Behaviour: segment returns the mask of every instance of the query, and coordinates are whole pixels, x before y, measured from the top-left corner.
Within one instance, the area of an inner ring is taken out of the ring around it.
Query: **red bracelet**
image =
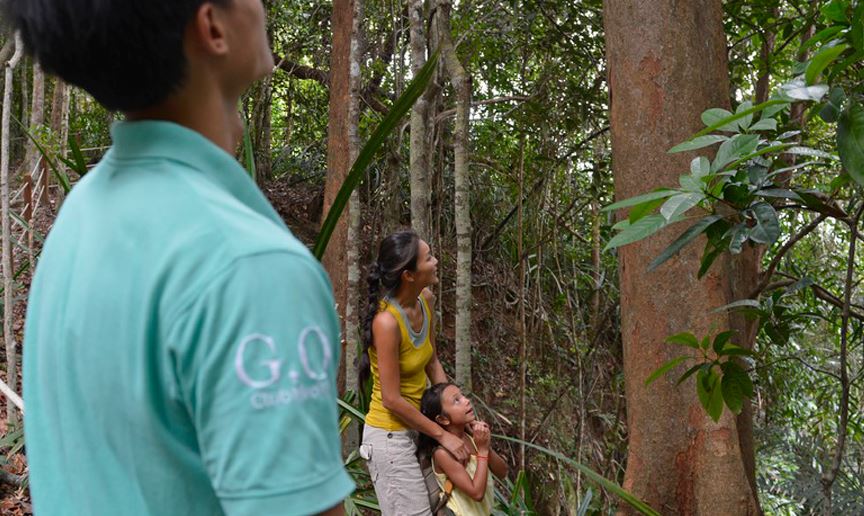
[[[488,455],[484,456],[478,454],[476,456],[478,460],[488,460]]]

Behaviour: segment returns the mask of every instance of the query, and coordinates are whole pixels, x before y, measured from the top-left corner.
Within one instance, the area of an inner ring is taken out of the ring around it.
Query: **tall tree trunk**
[[[361,205],[359,197],[359,191],[355,189],[350,198],[349,213],[349,223],[347,239],[347,258],[348,264],[347,277],[346,336],[345,366],[346,386],[353,389],[357,384],[356,358],[360,340],[360,251],[362,243],[361,234]],[[363,55],[363,0],[353,0],[353,14],[349,61],[348,143],[349,151],[349,162],[353,164],[359,154],[360,144],[358,129],[360,116],[361,75],[361,63]],[[351,424],[345,443],[349,450],[354,450],[359,443],[359,435],[355,432],[356,425]]]
[[[469,133],[469,123],[471,96],[471,79],[459,59],[452,40],[450,22],[450,13],[452,5],[450,0],[439,0],[438,5],[440,49],[442,53],[443,63],[454,89],[456,100],[456,114],[454,138],[455,220],[457,243],[456,306],[455,329],[456,350],[455,357],[456,381],[464,388],[471,390],[471,316],[472,294],[471,280],[472,270],[472,241],[470,209],[469,156],[470,152]]]
[[[428,102],[425,95],[421,95],[413,105],[410,118],[410,173],[411,221],[413,229],[424,239],[432,242],[430,199],[430,175],[427,142],[427,128]],[[416,76],[426,61],[427,40],[424,29],[424,0],[409,0],[410,50],[412,73]]]
[[[718,266],[701,281],[696,280],[701,246],[689,246],[659,269],[648,273],[647,266],[677,235],[678,227],[638,243],[623,247],[620,253],[621,311],[628,426],[628,458],[624,486],[663,514],[759,514],[760,510],[748,474],[741,447],[737,418],[726,409],[717,424],[702,409],[691,380],[679,386],[665,378],[646,387],[644,381],[657,367],[682,351],[665,343],[665,337],[684,330],[705,336],[731,324],[726,316],[711,311],[727,302],[730,279]],[[616,199],[628,198],[660,186],[676,184],[681,171],[687,169],[691,156],[665,153],[667,149],[701,129],[700,113],[710,107],[728,105],[728,78],[721,0],[655,0],[647,1],[604,0],[604,11],[611,92],[611,121]]]
[[[33,142],[28,139],[25,161],[27,165],[28,174],[27,179],[29,187],[29,193],[26,200],[27,208],[23,218],[28,222],[27,236],[29,265],[32,271],[35,266],[34,243],[35,219],[39,203],[42,198],[41,193],[44,188],[44,182],[42,160],[41,155]],[[44,123],[44,74],[41,67],[38,63],[33,63],[33,81],[32,100],[29,129],[32,136],[38,138],[40,129]]]
[[[3,332],[7,360],[6,375],[6,383],[13,392],[17,390],[17,349],[13,332],[14,296],[13,265],[11,244],[9,170],[10,164],[10,123],[12,107],[13,73],[23,54],[23,47],[20,37],[16,32],[15,39],[15,50],[10,60],[5,63],[4,90],[0,128],[2,135],[0,139],[0,199],[0,216],[2,218],[2,267],[4,294],[3,317]],[[7,421],[12,422],[18,418],[12,403],[7,401]]]
[[[254,134],[253,142],[256,170],[256,178],[259,182],[273,179],[271,151],[272,143],[271,139],[272,95],[272,85],[271,78],[267,77],[257,85],[257,92],[252,119]]]
[[[334,0],[331,23],[333,33],[330,68],[330,88],[327,159],[328,165],[328,173],[325,185],[322,223],[326,218],[338,192],[345,180],[350,169],[349,148],[349,123],[348,119],[350,96],[349,88],[351,41],[353,10],[353,0]],[[347,262],[349,206],[341,215],[325,253],[322,262],[330,277],[334,291],[334,296],[341,322],[344,336],[347,298]],[[345,387],[344,363],[339,369],[339,380],[340,390]],[[341,357],[345,357],[345,340],[342,341],[343,351]]]
[[[67,144],[68,134],[68,123],[70,88],[65,82],[56,77],[52,98],[51,115],[51,131],[53,136],[58,140],[59,146],[59,156],[64,157]],[[56,200],[55,211],[59,210],[60,205],[62,202],[64,195],[62,188],[56,188]],[[46,177],[46,188],[49,188],[53,181],[50,175]],[[65,166],[58,159],[57,166],[60,170],[65,170]]]

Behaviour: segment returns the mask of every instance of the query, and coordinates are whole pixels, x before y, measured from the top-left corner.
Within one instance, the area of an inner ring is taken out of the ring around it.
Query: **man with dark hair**
[[[242,91],[274,67],[265,32],[265,13],[260,0],[3,0],[3,14],[44,68],[87,91],[108,108],[124,112],[126,120],[112,126],[113,145],[98,166],[79,182],[68,197],[46,241],[31,289],[25,332],[24,365],[25,433],[36,515],[172,515],[341,513],[341,501],[354,487],[342,464],[337,417],[335,375],[339,357],[339,329],[328,279],[319,264],[288,229],[232,154],[243,132],[237,107]]]

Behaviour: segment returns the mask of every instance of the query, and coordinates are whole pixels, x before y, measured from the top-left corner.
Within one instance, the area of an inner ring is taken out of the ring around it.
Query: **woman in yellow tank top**
[[[371,376],[372,394],[363,434],[362,454],[367,461],[383,516],[430,515],[429,501],[421,469],[416,457],[416,437],[418,431],[432,438],[458,458],[468,459],[469,451],[463,440],[424,416],[419,410],[421,398],[430,380],[434,384],[448,381],[435,350],[432,304],[435,300],[428,287],[437,283],[437,262],[429,246],[412,231],[402,231],[390,235],[381,242],[377,260],[372,266],[368,276],[369,290],[369,309],[364,326],[363,349],[359,366],[359,379],[361,390]]]

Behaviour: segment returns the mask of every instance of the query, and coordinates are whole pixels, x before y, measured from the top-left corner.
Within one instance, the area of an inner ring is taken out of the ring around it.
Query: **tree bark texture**
[[[2,231],[2,268],[4,292],[3,327],[7,364],[6,371],[6,383],[13,392],[17,390],[17,348],[12,327],[14,307],[14,274],[11,245],[9,172],[10,162],[10,124],[12,107],[13,73],[23,54],[23,47],[20,36],[16,34],[14,54],[4,65],[4,90],[0,128],[1,133],[0,140],[0,212]],[[11,422],[17,418],[13,405],[10,401],[7,405],[7,420]]]
[[[663,514],[699,515],[718,514],[752,515],[761,512],[748,476],[736,416],[725,409],[718,423],[712,422],[698,401],[692,379],[676,387],[674,376],[666,376],[646,387],[644,382],[655,369],[683,351],[664,342],[669,335],[688,330],[701,337],[730,327],[729,317],[712,311],[727,303],[731,279],[723,267],[715,267],[700,281],[696,279],[702,248],[698,243],[686,247],[679,255],[651,273],[646,266],[684,229],[678,226],[620,250],[621,311],[628,426],[628,458],[624,486]],[[706,108],[728,105],[728,76],[721,0],[658,0],[635,2],[628,0],[604,0],[604,11],[610,79],[613,169],[617,199],[625,199],[658,187],[676,185],[680,174],[687,170],[693,154],[667,154],[666,150],[701,129],[700,115]]]
[[[427,242],[431,242],[432,237],[431,226],[431,183],[431,176],[428,155],[427,131],[428,101],[425,95],[421,95],[412,108],[410,119],[410,148],[409,153],[411,212],[411,223],[414,230]],[[427,40],[424,24],[424,0],[409,0],[410,52],[412,73],[416,76],[426,61]]]
[[[43,173],[45,169],[41,164],[42,158],[34,143],[28,139],[25,161],[27,168],[27,176],[28,188],[24,218],[28,223],[29,228],[27,228],[28,258],[31,270],[35,269],[34,242],[35,219],[45,186]],[[34,137],[39,138],[39,129],[44,125],[44,73],[38,63],[33,63],[33,79],[29,131]]]
[[[456,98],[456,115],[454,135],[454,164],[455,198],[454,214],[457,240],[455,340],[456,344],[455,360],[456,382],[466,389],[471,390],[471,344],[472,266],[472,230],[470,215],[470,193],[469,170],[470,153],[469,122],[471,98],[471,79],[460,61],[452,40],[450,22],[451,0],[439,0],[438,6],[440,45],[444,67],[453,87]]]
[[[361,226],[361,205],[359,195],[359,190],[355,189],[350,198],[349,211],[349,221],[347,239],[347,299],[345,321],[346,330],[345,369],[346,386],[353,389],[357,384],[356,358],[360,340],[360,252],[362,241],[360,234]],[[353,14],[350,47],[349,64],[348,144],[349,152],[349,163],[353,163],[359,154],[360,144],[358,129],[360,116],[361,72],[361,65],[363,54],[363,0],[353,0]],[[359,443],[359,436],[355,430],[357,426],[352,424],[345,439],[347,447],[353,450]]]
[[[349,85],[349,65],[353,11],[353,0],[334,0],[331,23],[333,33],[330,68],[330,86],[327,158],[328,172],[325,184],[322,223],[325,219],[338,193],[348,174],[350,166],[349,151],[348,115],[350,98]],[[323,258],[322,262],[331,279],[337,310],[341,320],[343,336],[345,335],[345,313],[347,301],[347,240],[350,205],[341,214]],[[340,368],[339,380],[340,390],[344,385],[344,363]],[[341,356],[345,357],[343,340],[343,352]]]

